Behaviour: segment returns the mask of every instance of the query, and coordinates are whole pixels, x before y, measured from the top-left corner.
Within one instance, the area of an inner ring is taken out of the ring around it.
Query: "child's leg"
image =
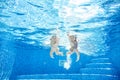
[[[59,51],[59,48],[56,48],[56,52],[55,50],[56,55],[60,55],[63,56],[63,53]]]
[[[54,49],[52,48],[51,47],[50,56],[52,58],[54,58],[53,53],[54,53]]]
[[[74,51],[73,47],[71,47],[69,52],[66,53],[68,54],[72,54],[73,50]]]
[[[80,57],[80,53],[79,53],[78,49],[75,49],[75,50],[77,57],[76,62],[79,61]]]
[[[68,62],[70,58],[72,53],[70,50],[68,53],[67,51],[66,58]]]
[[[69,52],[68,51],[66,55],[71,54],[73,53],[70,51]]]
[[[69,50],[66,54],[67,58],[69,55],[70,57],[73,51],[73,48],[71,46],[70,51]]]

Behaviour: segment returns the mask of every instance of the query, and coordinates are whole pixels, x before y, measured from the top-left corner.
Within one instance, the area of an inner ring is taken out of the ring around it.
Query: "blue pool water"
[[[120,77],[120,64],[119,66],[120,58],[120,19],[120,0],[103,0],[105,1],[97,0],[0,0],[0,80],[24,80],[35,79],[42,80],[40,79],[49,80],[99,80],[103,79],[108,80],[120,80],[119,75]],[[77,58],[75,53],[72,54],[70,58],[70,64],[65,64],[67,58],[66,54],[69,50],[70,46],[69,47],[69,42],[67,38],[67,34],[68,32],[77,36],[78,40],[79,40],[78,45],[78,49],[80,52],[80,59],[77,63],[75,58]],[[61,52],[63,52],[64,56],[59,56],[54,54],[54,60],[50,56],[50,37],[56,34],[56,32],[60,39],[59,46]]]

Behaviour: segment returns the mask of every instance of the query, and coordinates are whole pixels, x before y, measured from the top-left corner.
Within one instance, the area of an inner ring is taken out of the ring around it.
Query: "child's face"
[[[55,37],[57,36],[52,36],[53,39],[57,38]]]
[[[71,35],[70,38],[73,42],[75,40],[75,36],[73,35]]]

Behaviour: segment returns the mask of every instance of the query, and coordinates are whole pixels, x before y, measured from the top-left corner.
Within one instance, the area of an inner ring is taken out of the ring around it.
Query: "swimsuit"
[[[77,41],[73,41],[75,42],[72,42],[72,46],[71,46],[70,50],[72,53],[74,49],[77,49],[78,43],[77,45]]]

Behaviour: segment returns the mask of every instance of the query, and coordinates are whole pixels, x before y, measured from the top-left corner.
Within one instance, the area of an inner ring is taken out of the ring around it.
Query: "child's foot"
[[[49,56],[52,58],[54,58],[54,56],[52,55]]]
[[[64,56],[62,52],[59,52],[59,54],[60,56]]]
[[[55,54],[58,55],[63,56],[63,53],[61,52]]]

